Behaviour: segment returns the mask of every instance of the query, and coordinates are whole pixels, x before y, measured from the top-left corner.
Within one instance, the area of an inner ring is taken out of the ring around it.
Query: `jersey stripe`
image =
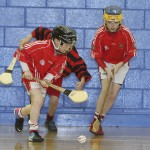
[[[128,32],[133,42],[135,43],[135,40],[132,33],[131,32],[127,27],[123,26],[122,25],[123,28],[122,29]]]

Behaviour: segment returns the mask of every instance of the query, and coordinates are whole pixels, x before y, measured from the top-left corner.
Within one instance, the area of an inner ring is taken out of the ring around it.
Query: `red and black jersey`
[[[91,79],[91,75],[90,74],[87,70],[87,66],[84,61],[79,55],[75,47],[74,46],[73,50],[70,51],[67,55],[67,59],[66,66],[63,72],[63,77],[67,77],[69,75],[73,72],[74,72],[79,80],[82,78],[80,77],[85,77],[85,80],[86,82],[90,80]],[[52,38],[51,37],[51,32],[53,31],[44,27],[37,27],[36,29],[32,31],[32,37],[37,39],[38,40],[44,40]]]

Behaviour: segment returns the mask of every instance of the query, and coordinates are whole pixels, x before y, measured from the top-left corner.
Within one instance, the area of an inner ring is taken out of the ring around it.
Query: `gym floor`
[[[16,132],[14,128],[14,126],[0,126],[0,150],[150,150],[150,128],[144,128],[122,127],[103,127],[103,128],[105,135],[101,136],[95,136],[91,133],[88,131],[88,127],[58,127],[58,129],[57,133],[53,132],[48,132],[46,128],[42,127],[40,127],[39,134],[45,138],[45,142],[39,143],[28,142],[28,126],[25,126],[22,132],[20,133]],[[80,135],[85,135],[87,139],[85,143],[81,144],[77,140]]]

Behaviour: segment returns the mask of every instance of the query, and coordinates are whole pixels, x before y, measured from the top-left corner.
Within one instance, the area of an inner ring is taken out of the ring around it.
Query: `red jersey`
[[[69,76],[73,71],[79,80],[83,77],[85,77],[85,82],[88,82],[91,78],[91,76],[87,69],[87,66],[82,58],[83,57],[80,57],[75,47],[73,47],[73,49],[67,53],[67,59],[66,66],[63,72],[63,75],[61,76],[65,77]],[[52,30],[48,29],[44,27],[37,27],[36,29],[32,31],[32,37],[36,38],[38,40],[46,40],[51,38],[51,36]]]
[[[92,45],[91,57],[92,57],[95,59],[99,66],[103,68],[103,70],[106,66],[104,62],[104,61],[109,63],[116,64],[122,61],[124,64],[130,60],[134,55],[135,57],[136,49],[135,44],[135,40],[131,32],[128,28],[124,26],[120,26],[119,30],[115,32],[108,32],[105,26],[101,26],[97,31],[93,40]]]
[[[35,41],[28,44],[25,44],[24,49],[23,51],[22,51],[18,49],[17,52],[17,57],[19,60],[21,64],[23,71],[25,71],[30,70],[35,78],[36,77],[37,77],[41,79],[45,78],[49,80],[51,80],[54,78],[56,79],[62,76],[63,70],[65,67],[66,63],[66,59],[67,59],[66,55],[58,54],[56,52],[53,45],[51,40],[46,40],[44,41]]]

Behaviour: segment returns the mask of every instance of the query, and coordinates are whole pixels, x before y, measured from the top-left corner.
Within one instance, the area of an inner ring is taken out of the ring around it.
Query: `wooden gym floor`
[[[0,126],[0,150],[150,150],[150,128],[144,128],[122,127],[103,127],[103,128],[105,135],[103,136],[95,136],[91,133],[88,131],[88,127],[58,127],[58,131],[57,133],[53,132],[48,132],[44,127],[40,127],[40,133],[44,138],[45,136],[45,141],[41,143],[37,143],[29,142],[27,141],[28,135],[28,127],[26,126],[24,127],[23,132],[19,133],[15,132],[14,126]],[[77,139],[79,135],[85,135],[87,139],[86,143],[80,144],[77,140]]]

